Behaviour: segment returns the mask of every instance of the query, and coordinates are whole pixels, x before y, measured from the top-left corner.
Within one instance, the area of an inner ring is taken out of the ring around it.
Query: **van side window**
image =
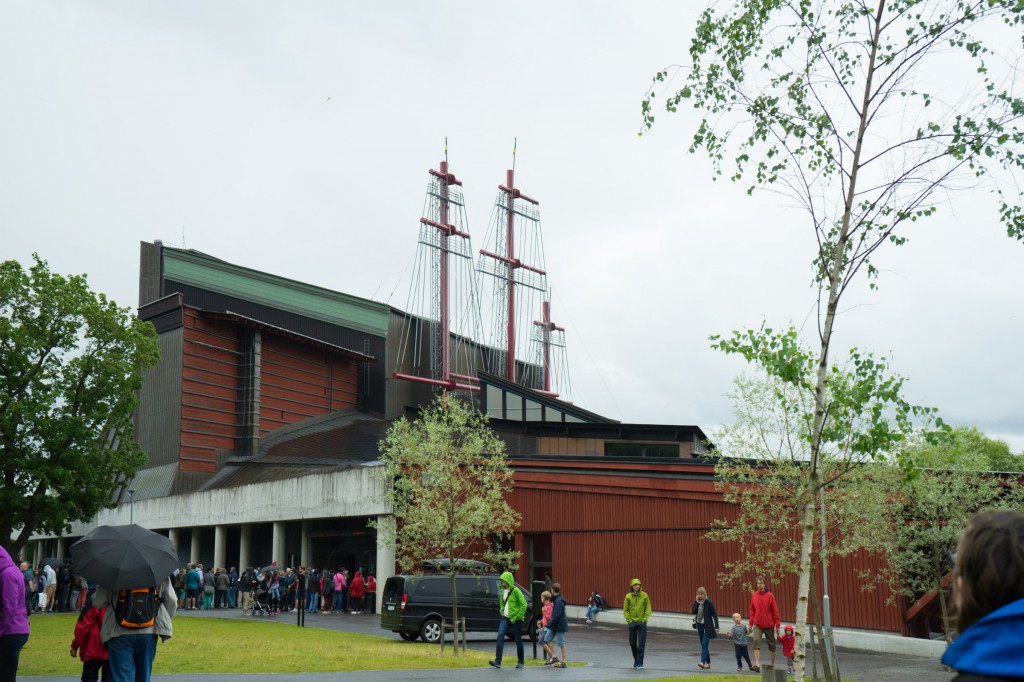
[[[438,579],[426,578],[417,582],[415,594],[418,598],[446,596],[450,598],[450,590],[447,589],[447,578],[443,579]]]
[[[488,598],[488,581],[475,577],[461,577],[456,579],[457,591],[459,598],[484,599]]]

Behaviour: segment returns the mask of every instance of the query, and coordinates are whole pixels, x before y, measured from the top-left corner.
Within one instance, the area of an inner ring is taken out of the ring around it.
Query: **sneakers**
[[[736,670],[736,672],[742,672],[743,668],[741,667],[737,667]]]
[[[645,668],[643,664],[639,664],[633,667],[638,670],[644,670]]]
[[[551,666],[556,663],[558,659],[557,659],[553,657],[549,657],[544,664],[546,666]]]
[[[525,666],[523,662],[521,661],[516,664],[516,669],[523,669]]]
[[[558,661],[551,666],[554,668],[566,668],[567,664],[563,661]]]
[[[499,661],[495,660],[491,660],[490,662],[489,660],[489,665],[493,668],[499,669],[501,668],[501,664]]]

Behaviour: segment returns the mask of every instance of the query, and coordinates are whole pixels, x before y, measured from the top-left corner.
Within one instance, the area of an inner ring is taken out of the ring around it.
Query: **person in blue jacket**
[[[565,609],[566,605],[565,600],[561,594],[561,588],[559,583],[554,583],[551,588],[552,596],[552,613],[547,625],[548,629],[554,634],[556,645],[560,647],[561,659],[553,664],[552,667],[557,668],[567,668],[566,655],[565,636],[568,630],[568,622]]]
[[[968,522],[956,549],[952,611],[955,625],[960,634],[942,657],[942,663],[960,672],[952,682],[967,682],[1024,680],[1024,658],[1021,653],[1021,634],[1024,630],[1024,512],[1005,510],[975,514]]]

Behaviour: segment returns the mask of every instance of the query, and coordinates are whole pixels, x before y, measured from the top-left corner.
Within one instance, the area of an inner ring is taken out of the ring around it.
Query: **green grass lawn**
[[[469,650],[453,658],[450,646],[441,654],[438,646],[374,636],[313,628],[298,628],[293,623],[199,618],[179,618],[174,620],[174,636],[165,643],[158,644],[153,673],[236,673],[241,671],[276,673],[301,672],[336,672],[360,670],[423,669],[475,667],[486,666],[491,655]],[[59,675],[81,675],[81,661],[70,656],[70,645],[77,616],[73,613],[32,617],[30,638],[21,655],[18,676]],[[542,665],[541,661],[528,660],[527,665]]]

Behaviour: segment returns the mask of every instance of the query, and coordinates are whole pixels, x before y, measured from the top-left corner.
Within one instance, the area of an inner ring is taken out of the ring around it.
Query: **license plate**
[[[392,611],[396,608],[395,607],[394,605],[388,605],[387,608],[387,610]]]

